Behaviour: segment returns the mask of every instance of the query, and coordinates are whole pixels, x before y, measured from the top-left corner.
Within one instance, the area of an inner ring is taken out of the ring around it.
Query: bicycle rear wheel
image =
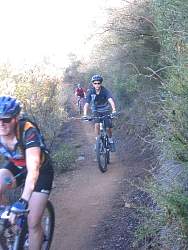
[[[99,136],[96,141],[96,154],[99,168],[102,173],[106,172],[107,170],[107,149],[105,145],[105,141]]]

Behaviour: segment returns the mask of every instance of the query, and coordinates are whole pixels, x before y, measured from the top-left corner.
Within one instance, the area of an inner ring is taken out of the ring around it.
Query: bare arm
[[[33,191],[37,180],[39,175],[40,161],[41,163],[40,157],[41,153],[41,149],[38,147],[32,147],[27,149],[26,150],[26,158],[27,174],[24,188],[21,199],[22,198],[28,201]]]
[[[112,108],[112,112],[115,112],[116,110],[116,108],[114,100],[111,98],[108,99],[108,100]]]

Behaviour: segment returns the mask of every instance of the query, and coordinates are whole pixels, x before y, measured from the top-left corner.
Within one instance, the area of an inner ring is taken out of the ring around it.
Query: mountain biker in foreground
[[[5,201],[3,193],[7,188],[11,189],[24,183],[23,192],[19,200],[14,203],[11,208],[11,223],[14,223],[15,217],[14,213],[23,211],[28,208],[29,210],[28,218],[29,240],[29,250],[40,250],[43,238],[43,234],[41,224],[41,218],[43,213],[51,190],[53,179],[53,170],[48,152],[46,150],[38,130],[36,128],[32,123],[28,122],[25,123],[25,129],[21,135],[19,115],[21,110],[21,104],[16,98],[8,96],[0,96],[0,155],[6,160],[6,164],[0,168],[0,202],[2,203]],[[10,184],[8,186],[6,180],[10,180]]]
[[[86,97],[86,102],[84,106],[84,113],[83,117],[87,119],[87,116],[90,104],[91,104],[91,110],[93,114],[94,117],[98,117],[113,113],[115,116],[116,112],[116,108],[115,103],[111,94],[110,91],[103,86],[102,85],[103,80],[102,76],[98,75],[94,75],[91,79],[92,86],[88,91]],[[106,121],[107,129],[108,127],[109,140],[111,147],[111,152],[115,152],[115,145],[112,136],[112,119],[109,117],[107,117],[105,123]],[[100,132],[100,130],[99,119],[96,118],[94,121],[95,123],[95,131],[96,139]]]
[[[77,88],[75,90],[75,95],[77,98],[77,105],[78,103],[80,100],[80,99],[85,97],[86,96],[86,92],[84,88],[80,86],[82,85],[81,84],[77,84]]]

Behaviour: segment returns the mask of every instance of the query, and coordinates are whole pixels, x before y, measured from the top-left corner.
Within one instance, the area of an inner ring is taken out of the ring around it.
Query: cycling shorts
[[[106,128],[112,128],[113,126],[112,122],[112,118],[111,117],[107,117],[106,116],[105,121]],[[98,112],[94,112],[93,115],[95,117],[99,117],[110,114],[110,112],[104,112],[100,113]],[[95,118],[94,121],[94,123],[99,123],[100,121],[100,119],[99,118]]]
[[[49,164],[48,166],[46,165],[51,163],[49,162],[44,165],[46,166],[42,166],[40,170],[38,179],[36,183],[35,187],[33,191],[48,194],[50,194],[51,188],[52,190],[52,186],[54,175],[53,169]],[[27,173],[26,168],[27,167],[20,167],[16,166],[11,162],[9,162],[4,168],[9,170],[13,175],[14,176],[16,176],[16,185],[18,186],[22,185],[25,181]],[[44,170],[46,167],[46,171]]]
[[[80,98],[84,98],[84,94],[79,94],[81,95],[77,94],[77,97]]]

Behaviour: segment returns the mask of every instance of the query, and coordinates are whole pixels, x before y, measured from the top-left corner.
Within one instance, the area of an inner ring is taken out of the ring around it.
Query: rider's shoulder
[[[93,87],[89,87],[87,90],[87,94],[94,94],[95,92],[95,88]]]
[[[102,86],[101,87],[101,92],[102,94],[106,94],[110,92],[109,91],[106,87]]]
[[[110,93],[112,92],[107,88],[103,86],[101,86],[101,89],[103,92]]]
[[[106,91],[108,91],[108,89],[104,86],[102,84],[101,89],[101,90]]]

